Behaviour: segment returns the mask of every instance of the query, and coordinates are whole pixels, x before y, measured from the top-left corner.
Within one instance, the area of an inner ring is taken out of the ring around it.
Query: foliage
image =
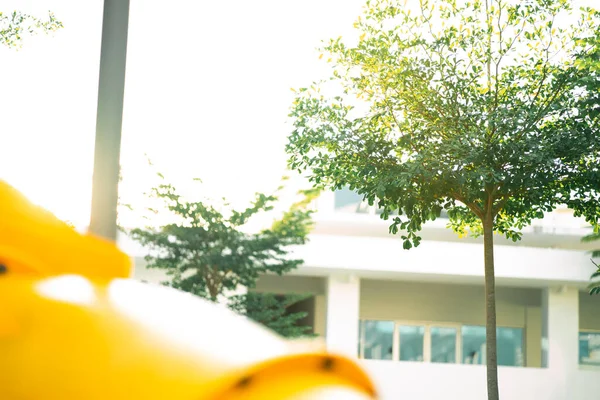
[[[277,196],[258,194],[252,204],[242,211],[228,209],[228,203],[218,208],[206,201],[189,201],[182,197],[171,184],[162,184],[152,190],[153,196],[163,202],[176,221],[159,227],[137,228],[130,231],[131,237],[149,249],[150,253],[146,258],[149,268],[164,269],[170,278],[168,285],[215,301],[225,290],[234,290],[239,286],[252,287],[260,274],[270,272],[280,275],[299,266],[303,261],[289,257],[290,246],[305,244],[312,225],[309,204],[316,194],[314,190],[302,192],[303,199],[295,204],[268,228],[256,233],[247,233],[242,230],[251,218],[273,209]]]
[[[0,44],[10,48],[20,48],[22,44],[25,35],[33,35],[39,32],[47,33],[54,32],[63,27],[62,23],[56,19],[53,13],[49,11],[47,19],[43,19],[24,13],[17,11],[7,14],[0,11]]]
[[[597,269],[591,276],[591,282],[588,288],[591,294],[600,294],[600,265],[592,259],[591,261]],[[582,240],[585,242],[589,242],[596,241],[600,240],[600,230],[595,230],[594,232],[586,236]],[[596,249],[591,252],[591,258],[600,258],[600,249]]]
[[[589,242],[600,241],[600,231],[596,230],[596,231],[582,238],[583,243],[584,242]],[[593,250],[591,253],[591,257],[594,258],[600,258],[600,249],[596,249],[598,250]]]
[[[271,293],[262,293],[250,292],[244,295],[240,295],[231,297],[230,309],[246,316],[285,337],[292,338],[311,336],[311,326],[298,325],[298,322],[307,316],[307,312],[289,312],[289,307],[309,297],[310,296],[297,294],[289,295],[279,295]]]
[[[460,234],[483,234],[486,287],[488,398],[497,399],[493,237],[494,230],[515,241],[521,237],[520,229],[564,203],[595,226],[600,215],[600,194],[598,117],[600,110],[597,63],[592,62],[597,54],[598,12],[588,9],[573,11],[568,0],[533,0],[524,2],[503,0],[421,0],[417,2],[390,0],[371,0],[353,26],[358,30],[355,40],[331,39],[322,49],[333,69],[331,79],[298,90],[291,110],[294,126],[287,147],[292,169],[311,172],[309,179],[320,187],[339,189],[347,185],[384,210],[380,216],[386,220],[393,214],[390,233],[401,233],[405,250],[419,244],[421,225],[447,211],[452,229]]]
[[[318,87],[300,89],[291,112],[295,125],[287,148],[293,169],[311,169],[314,183],[337,188],[348,185],[384,208],[383,219],[399,209],[406,218],[396,217],[390,231],[406,230],[405,246],[409,248],[421,239],[416,235],[425,221],[436,218],[444,208],[448,211],[454,230],[461,232],[468,227],[481,232],[481,218],[487,213],[495,216],[494,229],[516,241],[520,236],[519,229],[560,204],[567,204],[590,221],[596,222],[599,209],[591,200],[598,200],[596,160],[600,137],[597,133],[598,107],[586,103],[598,100],[592,91],[598,83],[597,75],[573,65],[589,50],[578,37],[591,34],[597,15],[590,11],[570,30],[559,26],[557,19],[570,8],[567,1],[538,1],[509,5],[499,1],[487,7],[480,0],[459,5],[451,0],[432,3],[423,0],[416,14],[392,0],[370,1],[364,17],[354,24],[362,32],[357,46],[349,47],[339,38],[331,40],[324,49],[335,63],[332,77],[344,91],[337,96],[325,97],[318,93]],[[360,113],[353,98],[362,99],[360,106],[369,110]]]

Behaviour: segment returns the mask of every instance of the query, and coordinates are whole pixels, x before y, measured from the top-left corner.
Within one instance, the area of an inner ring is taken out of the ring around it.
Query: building
[[[480,400],[486,398],[484,285],[482,241],[472,238],[460,239],[446,227],[444,218],[428,223],[422,232],[423,242],[417,249],[403,250],[400,238],[388,234],[388,222],[376,218],[377,210],[363,203],[360,197],[348,190],[321,195],[315,217],[316,225],[309,244],[297,250],[296,254],[305,260],[305,266],[286,276],[262,276],[255,290],[282,293],[310,293],[311,297],[296,307],[310,312],[307,321],[325,340],[330,349],[360,358],[376,382],[384,400],[419,399]],[[499,375],[501,398],[513,400],[586,400],[600,397],[600,297],[590,297],[585,290],[594,269],[580,237],[590,232],[583,222],[565,210],[558,210],[524,230],[523,241],[514,243],[495,236]],[[141,279],[158,280],[161,274],[139,267],[136,274]]]

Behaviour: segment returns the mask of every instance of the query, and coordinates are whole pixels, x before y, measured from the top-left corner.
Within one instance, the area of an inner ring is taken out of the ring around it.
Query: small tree
[[[279,295],[271,293],[261,293],[249,292],[249,293],[232,297],[229,307],[233,310],[263,325],[284,337],[295,338],[311,336],[311,332],[312,327],[304,325],[298,325],[298,322],[307,316],[307,312],[291,312],[288,308],[309,297],[308,296],[296,294],[290,295]]]
[[[157,227],[137,228],[130,231],[131,237],[149,249],[150,253],[146,258],[149,268],[163,269],[170,278],[168,285],[214,301],[227,290],[235,290],[238,286],[253,287],[260,274],[271,272],[281,275],[299,266],[303,261],[289,257],[290,246],[305,244],[311,225],[311,211],[307,206],[316,194],[315,190],[303,192],[303,200],[295,204],[268,228],[256,233],[248,233],[241,230],[251,218],[261,213],[272,210],[277,197],[273,195],[257,194],[253,203],[243,211],[222,210],[205,201],[187,201],[169,184],[162,184],[152,190],[152,195],[164,202],[167,209],[175,218],[176,222]],[[223,208],[229,208],[226,203]]]
[[[63,27],[62,23],[56,19],[53,13],[49,12],[46,20],[27,14],[18,11],[14,11],[8,14],[0,11],[0,44],[10,48],[21,48],[23,40],[25,35],[33,35],[39,32],[48,33],[53,32]]]
[[[498,400],[495,286],[493,235],[495,231],[515,241],[521,237],[520,229],[563,203],[595,225],[600,214],[597,164],[600,136],[598,129],[598,74],[579,60],[589,57],[592,47],[585,39],[593,36],[598,15],[592,10],[583,10],[577,22],[569,19],[574,15],[567,0],[533,0],[528,2],[497,0],[428,0],[412,1],[376,0],[368,1],[363,14],[354,24],[359,32],[353,42],[333,38],[321,49],[334,68],[331,80],[298,90],[291,112],[295,124],[287,148],[292,169],[311,171],[310,179],[317,185],[337,189],[348,186],[382,208],[384,220],[394,214],[390,233],[402,232],[405,250],[420,243],[418,232],[426,221],[435,219],[446,209],[451,227],[459,233],[483,234],[484,257],[488,399]]]

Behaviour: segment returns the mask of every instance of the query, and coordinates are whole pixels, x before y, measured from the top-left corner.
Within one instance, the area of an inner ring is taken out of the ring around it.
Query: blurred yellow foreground
[[[137,400],[218,400],[258,399],[263,400],[367,400],[376,398],[371,381],[353,361],[315,349],[313,345],[285,340],[262,327],[221,307],[177,290],[127,279],[133,270],[130,259],[113,244],[89,235],[81,235],[46,211],[32,204],[13,188],[0,180],[0,399],[5,400]]]

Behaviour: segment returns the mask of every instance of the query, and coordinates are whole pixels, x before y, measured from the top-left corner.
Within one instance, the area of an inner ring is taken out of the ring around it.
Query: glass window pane
[[[394,322],[390,321],[371,321],[365,320],[360,322],[361,332],[361,340],[363,347],[363,355],[364,359],[391,360],[392,358]]]
[[[600,365],[600,333],[579,332],[579,363],[582,365]]]
[[[455,328],[443,327],[431,327],[431,361],[438,363],[456,363],[456,345],[457,331]]]
[[[461,330],[462,344],[462,364],[477,364],[481,365],[485,364],[486,350],[485,346],[486,340],[486,332],[485,327],[479,326],[463,326]]]
[[[505,366],[524,366],[523,328],[515,328],[497,327],[497,334],[498,365]],[[462,362],[465,364],[475,364],[484,365],[486,362],[486,329],[482,326],[463,326],[461,330],[462,342]]]
[[[425,329],[423,326],[399,326],[400,348],[400,361],[423,361],[423,348]]]
[[[513,328],[497,327],[497,347],[498,365],[503,366],[524,366],[523,335],[523,329],[519,328]]]

